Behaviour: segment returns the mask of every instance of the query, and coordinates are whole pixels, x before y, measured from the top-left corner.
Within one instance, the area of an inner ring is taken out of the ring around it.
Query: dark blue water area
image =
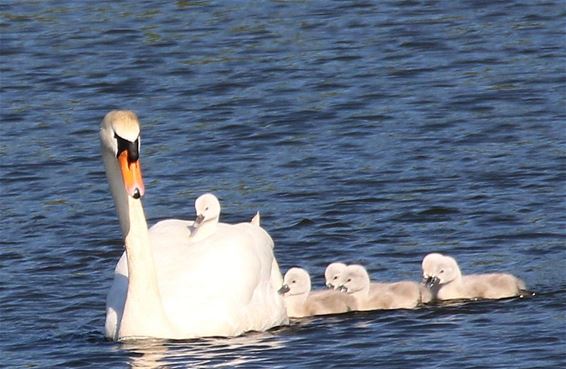
[[[18,368],[352,367],[391,368],[566,368],[566,75],[565,2],[552,0],[462,1],[181,1],[6,1],[0,3],[0,194],[1,229],[0,266],[0,366]],[[144,206],[151,225],[164,218],[194,218],[194,199],[204,192],[215,192],[222,202],[222,220],[229,223],[247,221],[260,209],[263,224],[275,241],[275,253],[283,271],[298,265],[310,271],[315,288],[323,288],[323,268],[332,261],[365,264],[374,280],[421,280],[420,261],[430,251],[456,256],[464,273],[511,272],[525,280],[534,297],[428,306],[409,311],[378,311],[293,320],[289,326],[235,338],[212,338],[182,341],[109,342],[103,336],[105,297],[112,280],[113,269],[124,247],[100,157],[98,130],[102,116],[115,107],[135,110],[142,122],[142,161],[146,190]]]

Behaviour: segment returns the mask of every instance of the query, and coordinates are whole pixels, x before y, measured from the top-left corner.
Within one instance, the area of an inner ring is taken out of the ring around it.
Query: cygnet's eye
[[[348,277],[347,282],[351,282],[351,278],[349,278]]]
[[[439,275],[440,274],[444,273],[444,269],[442,269],[439,271]]]
[[[294,280],[290,283],[296,283],[296,280]]]
[[[209,207],[207,207],[206,206],[205,211],[208,211],[209,209]]]
[[[333,279],[334,280],[338,279],[338,276],[334,276]]]

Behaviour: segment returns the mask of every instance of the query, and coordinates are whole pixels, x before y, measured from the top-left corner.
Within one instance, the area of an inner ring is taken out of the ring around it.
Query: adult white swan
[[[147,337],[166,338],[187,338],[209,336],[235,336],[251,330],[262,331],[288,322],[283,300],[277,292],[282,275],[272,276],[273,254],[273,242],[269,234],[257,225],[250,223],[231,225],[224,224],[202,240],[190,241],[193,222],[172,219],[159,222],[148,230],[141,201],[144,191],[139,161],[140,127],[136,115],[129,111],[112,111],[106,115],[101,124],[100,137],[106,172],[125,242],[125,252],[116,266],[114,281],[107,297],[105,336],[116,340]]]

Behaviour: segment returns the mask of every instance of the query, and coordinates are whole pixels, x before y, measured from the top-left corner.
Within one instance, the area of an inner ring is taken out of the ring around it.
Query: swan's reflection
[[[135,368],[179,368],[204,366],[205,367],[232,367],[238,365],[244,365],[259,361],[266,356],[265,352],[282,348],[284,344],[284,339],[271,332],[254,333],[232,338],[209,338],[190,340],[161,340],[153,339],[123,342],[121,347],[130,353],[130,367]]]

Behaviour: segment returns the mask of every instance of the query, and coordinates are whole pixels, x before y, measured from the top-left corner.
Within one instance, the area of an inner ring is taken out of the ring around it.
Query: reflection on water
[[[248,366],[252,364],[261,364],[262,358],[269,355],[270,351],[285,348],[284,339],[273,332],[265,332],[259,333],[253,332],[240,337],[230,338],[210,338],[191,340],[168,341],[158,340],[148,340],[128,341],[120,343],[121,348],[127,351],[132,360],[130,366],[134,368],[183,367],[189,366],[220,367]]]
[[[165,343],[159,340],[142,340],[135,342],[121,343],[122,348],[130,353],[130,358],[132,359],[131,366],[133,368],[158,368],[164,365],[164,360],[169,360],[167,357],[168,353],[168,349],[165,344]],[[180,352],[181,351],[177,351],[176,354]]]

